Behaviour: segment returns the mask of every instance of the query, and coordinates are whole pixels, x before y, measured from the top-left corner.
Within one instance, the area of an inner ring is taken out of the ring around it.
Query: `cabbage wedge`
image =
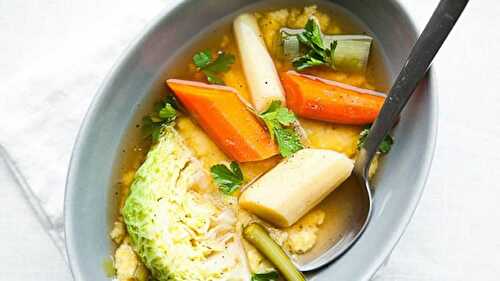
[[[250,274],[239,234],[236,229],[236,219],[233,211],[208,192],[197,184],[205,175],[201,165],[193,156],[173,127],[165,126],[157,143],[148,153],[147,158],[136,174],[131,187],[131,191],[122,210],[123,217],[135,251],[156,280],[189,281],[241,280],[246,281],[250,280]]]

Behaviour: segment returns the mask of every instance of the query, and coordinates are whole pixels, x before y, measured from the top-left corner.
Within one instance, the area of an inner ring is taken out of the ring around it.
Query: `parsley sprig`
[[[251,281],[277,281],[279,277],[279,274],[275,271],[269,271],[271,272],[263,273],[254,273],[252,276]]]
[[[387,135],[383,140],[381,144],[379,145],[378,152],[382,154],[386,154],[390,151],[394,141],[393,137],[391,135]],[[371,126],[367,126],[361,131],[360,136],[358,140],[357,147],[359,151],[364,145],[368,136],[370,129]]]
[[[155,104],[154,111],[153,113],[149,115],[144,117],[142,121],[142,129],[146,137],[152,136],[151,137],[154,142],[158,141],[161,133],[161,128],[165,125],[167,125],[175,121],[177,116],[177,112],[172,102],[176,99],[172,96],[171,98],[161,102]]]
[[[300,137],[293,127],[293,123],[297,120],[294,114],[285,107],[283,107],[280,101],[273,101],[270,105],[268,109],[259,115],[265,123],[270,133],[272,138],[276,140],[280,150],[280,154],[284,157],[287,157],[304,148],[300,140]]]
[[[220,191],[225,194],[230,195],[234,193],[243,183],[243,175],[241,170],[238,164],[234,161],[230,163],[229,168],[223,164],[219,164],[212,166],[210,170],[212,177],[216,183],[219,187]]]
[[[298,70],[303,70],[303,69],[315,66],[328,65],[333,66],[333,55],[338,41],[334,41],[328,46],[325,45],[319,24],[315,18],[311,17],[307,22],[302,33],[298,34],[297,37],[300,43],[306,51],[304,55],[296,58],[292,62],[294,67]]]
[[[192,60],[197,69],[205,74],[209,83],[214,84],[219,84],[223,86],[224,82],[217,74],[228,71],[235,60],[235,56],[229,53],[222,52],[218,52],[217,56],[214,61],[212,56],[212,52],[208,49],[198,52],[193,56]]]

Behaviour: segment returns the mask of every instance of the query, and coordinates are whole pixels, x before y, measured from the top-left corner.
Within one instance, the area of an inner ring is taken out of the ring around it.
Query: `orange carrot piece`
[[[168,79],[166,82],[181,102],[192,115],[197,122],[218,146],[223,151],[231,158],[239,162],[257,161],[269,158],[278,153],[278,148],[268,133],[248,109],[239,97],[237,92],[232,87],[205,84],[205,83],[174,79]]]
[[[289,71],[281,74],[281,78],[286,94],[287,105],[293,112],[302,117],[319,120],[343,124],[356,125],[362,125],[372,123],[378,115],[385,99],[385,95],[371,90],[356,87],[346,84],[309,75],[301,74],[294,71]]]

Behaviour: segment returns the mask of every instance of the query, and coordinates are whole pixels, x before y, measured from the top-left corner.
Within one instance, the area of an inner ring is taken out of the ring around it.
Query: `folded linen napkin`
[[[0,85],[0,152],[42,223],[60,251],[64,253],[63,205],[66,175],[73,145],[79,128],[89,104],[106,74],[133,40],[157,14],[176,5],[180,0],[160,0],[140,2],[134,1],[76,1],[70,2],[50,1],[51,5],[33,5],[26,3],[26,8],[6,3],[3,11],[13,11],[0,16],[0,37],[13,44],[0,46],[0,72],[3,76]]]

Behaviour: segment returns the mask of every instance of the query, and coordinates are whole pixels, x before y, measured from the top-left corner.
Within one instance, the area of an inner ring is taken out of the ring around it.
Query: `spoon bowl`
[[[370,221],[373,207],[372,190],[369,179],[369,171],[373,158],[378,152],[379,146],[398,120],[400,114],[420,82],[424,77],[431,64],[433,59],[437,53],[468,3],[468,0],[441,0],[420,36],[413,47],[404,65],[391,88],[380,113],[374,123],[366,140],[357,157],[353,172],[347,182],[348,188],[359,188],[360,205],[357,213],[353,215],[351,227],[344,232],[341,239],[332,246],[314,257],[309,256],[307,260],[297,260],[296,264],[300,271],[311,271],[323,267],[343,255],[357,240],[363,233]]]
[[[318,237],[318,245],[308,252],[294,259],[295,264],[299,270],[305,272],[314,270],[323,266],[340,256],[352,245],[352,241],[355,241],[365,227],[372,210],[372,206],[371,193],[367,193],[367,189],[360,185],[356,176],[352,175],[332,194],[321,203],[321,208],[328,213],[338,211],[347,207],[346,214],[346,220],[342,226],[335,225],[335,223],[327,220],[320,231]],[[335,203],[341,203],[343,202],[349,202],[354,206],[335,206]],[[338,232],[333,232],[330,230],[340,228],[344,231]],[[332,260],[331,256],[335,256]]]

